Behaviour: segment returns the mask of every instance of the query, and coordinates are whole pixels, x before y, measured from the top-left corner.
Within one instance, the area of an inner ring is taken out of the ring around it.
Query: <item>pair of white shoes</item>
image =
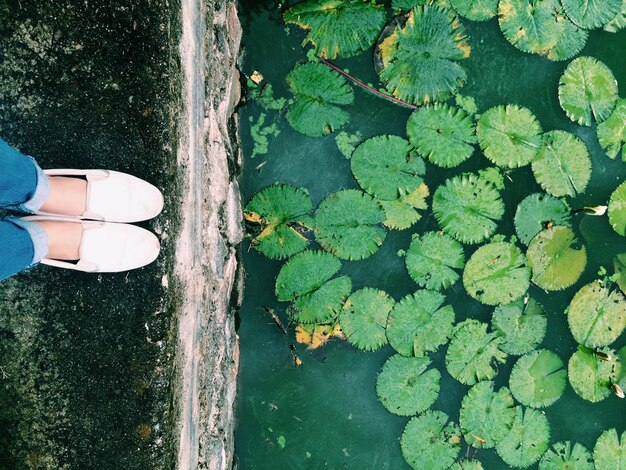
[[[58,176],[81,177],[87,179],[86,211],[78,217],[62,216],[41,212],[23,219],[33,221],[63,221],[82,224],[83,232],[79,250],[80,258],[77,263],[45,258],[40,262],[43,264],[86,272],[120,272],[142,267],[154,261],[160,252],[160,246],[158,238],[148,230],[129,224],[150,219],[158,215],[163,209],[164,201],[162,193],[154,186],[136,177],[120,172],[105,170],[43,170],[49,176]]]

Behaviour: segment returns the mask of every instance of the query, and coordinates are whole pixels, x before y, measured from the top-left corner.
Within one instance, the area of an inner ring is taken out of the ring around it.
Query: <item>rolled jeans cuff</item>
[[[38,263],[48,254],[48,236],[44,229],[37,224],[33,222],[15,217],[11,216],[6,219],[14,224],[21,227],[27,231],[31,238],[34,250],[33,259],[29,268]]]
[[[35,190],[31,198],[27,201],[19,205],[19,208],[26,212],[33,213],[38,211],[48,198],[50,191],[50,183],[48,177],[33,158],[27,156],[35,166],[37,177],[37,182]],[[46,243],[46,250],[47,248],[47,241]]]

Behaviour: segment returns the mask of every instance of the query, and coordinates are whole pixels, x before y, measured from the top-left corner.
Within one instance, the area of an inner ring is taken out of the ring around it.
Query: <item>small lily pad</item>
[[[508,354],[517,355],[523,355],[535,349],[537,345],[541,343],[546,333],[547,323],[547,319],[544,311],[540,304],[532,298],[520,299],[509,304],[496,307],[492,317],[492,328],[496,332],[504,339],[504,343],[499,348]]]
[[[452,331],[455,315],[453,308],[449,305],[441,306],[446,299],[442,294],[429,290],[419,290],[413,294],[408,295],[396,304],[389,315],[387,325],[387,334],[390,344],[396,351],[405,356],[423,356],[426,352],[436,351],[441,345],[446,343]]]
[[[598,140],[601,146],[605,151],[608,157],[615,159],[621,151],[622,155],[622,160],[626,160],[626,152],[623,147],[626,141],[626,99],[619,99],[616,104],[612,114],[603,122],[598,124],[597,131]]]
[[[448,288],[459,279],[459,275],[454,269],[462,269],[465,263],[465,258],[463,248],[458,242],[448,235],[442,233],[428,232],[420,236],[414,237],[406,255],[406,264],[410,277],[421,287],[437,290]]]
[[[516,406],[516,415],[510,430],[504,438],[497,444],[496,449],[504,462],[513,467],[524,468],[528,467],[539,460],[549,446],[550,434],[550,426],[547,417],[539,411],[531,408],[523,409],[523,406]]]
[[[620,11],[622,0],[561,0],[563,6],[569,18],[578,26],[585,29],[591,29],[600,28],[611,21]]]
[[[539,464],[539,470],[594,470],[594,466],[591,454],[584,446],[578,443],[573,444],[569,441],[555,443],[543,456]]]
[[[612,360],[605,360],[601,358],[593,351],[583,346],[579,346],[579,348],[571,357],[568,364],[568,377],[573,389],[579,396],[588,401],[593,402],[598,402],[608,397],[611,393],[611,384],[616,382],[619,376],[621,367],[620,363],[614,359]],[[611,357],[615,358],[615,352],[609,349],[602,349],[601,352]]]
[[[619,235],[626,236],[626,182],[623,182],[614,190],[610,197],[608,208],[608,215],[610,224]]]
[[[605,25],[603,29],[608,32],[615,33],[626,27],[626,0],[622,0],[621,9],[610,22]]]
[[[551,351],[543,349],[528,353],[520,358],[515,364],[511,373],[509,386],[514,397],[522,404],[536,408],[541,408],[549,406],[559,399],[565,390],[567,373],[560,357]]]
[[[605,431],[601,434],[596,442],[593,453],[596,470],[613,470],[626,468],[626,431],[620,437],[615,429],[610,429]]]
[[[568,206],[564,201],[544,193],[534,193],[522,200],[518,206],[514,218],[516,233],[518,237],[523,244],[528,245],[535,236],[544,229],[557,225],[571,227],[571,219],[570,210]]]
[[[457,462],[451,467],[451,470],[485,470],[481,462],[477,460],[462,460]]]
[[[439,394],[441,374],[436,368],[427,369],[431,362],[427,357],[407,357],[397,354],[387,360],[377,378],[376,389],[379,399],[388,411],[394,414],[402,416],[410,416],[424,412],[435,402]]]
[[[452,7],[462,16],[472,21],[485,21],[497,15],[498,0],[450,0]]]
[[[344,335],[350,343],[360,349],[371,351],[376,350],[387,344],[386,329],[387,317],[395,303],[391,297],[381,290],[370,288],[363,288],[351,294],[340,313],[340,323]]]
[[[378,201],[385,212],[386,217],[383,223],[386,227],[395,230],[404,230],[410,227],[418,221],[422,217],[419,211],[429,208],[426,199],[429,194],[429,190],[425,183],[421,183],[417,189],[396,199],[391,201],[381,200]]]

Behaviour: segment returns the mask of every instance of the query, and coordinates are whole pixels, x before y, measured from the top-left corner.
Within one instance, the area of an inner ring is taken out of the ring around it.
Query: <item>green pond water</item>
[[[242,469],[409,469],[400,451],[399,439],[409,418],[392,415],[378,401],[375,390],[376,376],[385,360],[395,353],[389,345],[374,353],[360,351],[343,341],[333,339],[325,347],[311,351],[295,342],[293,325],[284,336],[263,307],[274,309],[287,325],[286,304],[275,301],[274,280],[283,263],[265,258],[245,242],[242,252],[247,275],[244,305],[240,312],[241,355],[236,452]],[[538,118],[544,131],[560,129],[574,133],[587,144],[593,164],[593,175],[585,193],[569,202],[572,207],[607,203],[609,195],[626,176],[626,163],[608,159],[599,147],[594,128],[581,127],[570,122],[560,108],[557,97],[558,80],[569,62],[554,62],[518,51],[503,38],[496,19],[480,24],[463,20],[473,52],[462,64],[469,77],[461,92],[475,98],[479,112],[498,104],[514,103],[528,107]],[[245,168],[240,182],[245,202],[257,191],[278,181],[309,189],[315,207],[327,195],[340,188],[357,188],[348,160],[338,151],[333,134],[320,138],[309,138],[295,132],[282,117],[279,121],[280,134],[269,141],[269,153],[251,158],[253,145],[249,120],[264,111],[252,101],[240,109]],[[300,44],[305,34],[295,27],[285,28],[278,7],[245,0],[239,5],[245,34],[243,72],[260,71],[278,96],[289,97],[284,77],[296,63],[307,59]],[[576,215],[573,219],[574,230],[587,247],[588,265],[580,279],[569,289],[548,293],[531,284],[529,293],[543,305],[549,318],[547,334],[541,346],[554,351],[566,362],[577,347],[567,325],[564,309],[580,287],[596,278],[600,266],[606,266],[611,273],[613,255],[626,251],[626,240],[612,231],[607,218]],[[626,429],[626,401],[612,396],[594,405],[575,394],[568,382],[564,396],[545,410],[551,426],[551,444],[565,439],[580,442],[591,451],[602,430],[614,427],[621,433]],[[428,211],[418,223],[407,231],[389,231],[381,250],[365,260],[356,262],[343,261],[342,272],[352,277],[353,291],[368,286],[386,290],[396,301],[418,289],[407,274],[404,261],[396,252],[407,249],[413,233],[439,229],[436,220]],[[351,117],[345,129],[348,133],[361,132],[363,139],[386,133],[406,137],[405,126],[411,112],[356,88],[354,104],[348,107]],[[620,96],[626,96],[626,31],[616,34],[593,31],[581,55],[590,55],[609,65],[620,85]],[[510,171],[503,194],[507,211],[497,230],[508,237],[514,233],[512,220],[517,204],[529,193],[540,191],[529,167]],[[432,408],[446,412],[454,422],[458,422],[460,401],[470,388],[454,380],[445,370],[445,345],[430,357],[442,374],[440,395]],[[493,309],[470,299],[460,282],[443,293],[455,310],[457,323],[469,317],[489,323]],[[426,181],[432,193],[445,179],[464,171],[473,171],[489,165],[477,149],[472,158],[455,169],[443,170],[427,163]],[[365,82],[379,86],[372,64],[370,50],[354,58],[334,61]],[[488,469],[508,468],[493,449],[478,450],[475,457]],[[496,388],[508,384],[509,372],[517,357],[510,356],[495,378]],[[304,364],[295,368],[289,345],[294,344]],[[616,349],[626,345],[625,334],[611,346]],[[465,246],[466,258],[476,249]],[[460,456],[465,454],[467,446],[463,443]]]

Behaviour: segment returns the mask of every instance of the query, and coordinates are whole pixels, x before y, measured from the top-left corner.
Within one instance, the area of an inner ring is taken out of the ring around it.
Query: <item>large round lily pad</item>
[[[532,164],[532,169],[538,183],[550,194],[557,197],[566,196],[574,196],[584,192],[591,175],[592,168],[588,150],[582,140],[573,134],[563,131],[557,130],[544,133],[542,146]]]
[[[244,215],[247,222],[257,227],[258,234],[253,238],[251,244],[260,252],[269,258],[282,259],[295,254],[305,249],[309,240],[301,233],[302,229],[308,229],[313,227],[313,219],[309,216],[312,209],[312,203],[310,197],[304,190],[287,185],[276,184],[259,191],[245,207]]]
[[[619,99],[616,104],[612,114],[603,122],[598,125],[597,130],[598,141],[609,157],[614,159],[619,155],[621,150],[622,156],[622,160],[626,160],[626,152],[623,147],[626,141],[626,99]]]
[[[504,204],[496,187],[486,179],[473,174],[464,174],[447,180],[444,185],[439,186],[433,197],[432,207],[435,217],[444,231],[462,243],[469,244],[479,243],[493,235],[497,227],[497,221],[501,219],[504,213]]]
[[[595,466],[596,470],[614,470],[626,468],[626,431],[620,437],[616,429],[610,429],[603,432],[599,437],[595,444],[593,453]]]
[[[385,22],[385,13],[382,5],[356,0],[310,0],[294,5],[284,13],[284,22],[296,24],[309,32],[302,44],[311,43],[314,47],[316,55],[327,58],[348,57],[355,55],[373,45]]]
[[[387,360],[377,378],[376,389],[379,399],[388,411],[394,414],[402,416],[410,416],[421,413],[430,407],[435,401],[439,394],[441,373],[435,368],[427,369],[431,362],[427,357],[407,357],[397,354]]]
[[[571,219],[570,210],[568,206],[564,201],[544,193],[535,193],[528,196],[520,202],[517,208],[514,219],[516,233],[521,242],[528,245],[535,236],[544,229],[548,228],[555,225],[571,227]]]
[[[286,79],[290,90],[294,95],[294,101],[286,115],[287,121],[296,131],[311,137],[319,137],[339,129],[349,120],[349,114],[339,106],[351,104],[354,98],[354,93],[343,76],[321,63],[307,63],[298,65],[287,75]]]
[[[621,291],[617,288],[611,289],[610,285],[605,285],[599,281],[595,281],[582,287],[574,296],[567,310],[569,327],[574,337],[578,343],[590,347],[607,346],[617,339],[626,326],[626,299]]]
[[[407,296],[397,303],[389,314],[387,326],[387,334],[390,344],[396,351],[405,356],[421,356],[428,352],[435,351],[443,344],[447,342],[452,330],[455,318],[454,309],[450,305],[441,306],[446,299],[442,294],[429,290],[419,290],[413,294]]]
[[[590,126],[594,120],[599,123],[608,118],[614,107],[618,97],[617,83],[611,70],[603,63],[592,57],[578,57],[569,64],[560,79],[558,96],[561,106],[567,115],[572,121],[585,126]]]
[[[600,28],[611,21],[620,11],[623,0],[561,0],[563,6],[569,18],[578,26],[585,29],[591,29]]]
[[[340,316],[340,322],[343,334],[350,343],[360,349],[371,351],[376,350],[387,344],[386,327],[388,315],[395,303],[393,299],[383,291],[372,288],[363,288],[351,294],[343,307]]]
[[[608,207],[608,215],[610,224],[617,233],[623,236],[626,236],[626,182],[623,182],[615,189],[611,195]]]
[[[347,276],[342,276],[330,280],[314,291],[301,296],[294,300],[293,305],[289,312],[292,318],[296,321],[302,323],[324,323],[329,322],[335,319],[341,310],[343,304],[349,295],[352,289],[351,279]]]
[[[579,396],[588,401],[593,402],[598,402],[608,397],[611,393],[611,384],[617,382],[620,373],[621,367],[620,363],[616,359],[614,351],[607,349],[602,349],[599,354],[581,345],[579,348],[571,357],[568,364],[568,377],[573,389]],[[606,361],[606,357],[612,358]]]
[[[520,358],[515,364],[511,372],[509,386],[514,397],[522,404],[536,408],[541,408],[549,406],[559,399],[565,390],[567,373],[562,360],[552,351],[543,349],[528,353]]]
[[[409,142],[397,136],[382,135],[368,139],[356,148],[351,159],[351,169],[359,185],[368,193],[381,200],[395,200],[414,191],[422,184],[425,171],[425,163],[417,154],[413,153]]]
[[[476,448],[493,448],[503,437],[507,435],[513,424],[516,412],[513,398],[507,388],[503,387],[494,393],[494,384],[490,381],[484,381],[476,384],[470,389],[462,401],[459,420],[462,432],[468,444]]]
[[[424,106],[415,111],[410,117],[407,123],[407,134],[411,143],[419,153],[435,165],[446,168],[455,167],[470,157],[475,150],[472,144],[476,144],[475,126],[471,117],[463,110],[443,104],[437,103],[433,106]]]
[[[500,348],[504,340],[494,332],[487,333],[487,325],[473,319],[469,319],[458,325],[448,347],[446,358],[446,367],[451,376],[463,384],[472,385],[483,380],[491,380],[497,373],[497,363],[505,363],[507,355]]]
[[[381,225],[385,219],[385,213],[379,204],[370,196],[358,190],[350,189],[335,192],[321,202],[315,214],[316,230],[316,238],[319,244],[326,250],[343,259],[356,260],[365,258],[376,252],[382,244],[386,237],[386,231]]]
[[[585,245],[579,245],[571,228],[562,226],[554,226],[542,231],[533,238],[526,253],[528,266],[532,269],[532,281],[538,286],[546,290],[559,290],[570,286],[578,280],[585,268],[587,259]]]
[[[450,0],[451,6],[462,16],[473,21],[485,21],[493,17],[497,14],[498,0]]]
[[[508,354],[517,355],[525,354],[536,348],[541,342],[546,334],[547,320],[544,310],[538,302],[532,298],[524,298],[506,305],[497,306],[492,315],[492,327],[494,331],[504,339],[504,343],[500,345],[500,349]]]
[[[454,284],[460,277],[456,270],[463,268],[465,261],[463,247],[450,236],[443,233],[427,232],[421,236],[415,235],[406,254],[406,264],[409,275],[419,286],[431,289],[438,290],[447,288]]]
[[[594,470],[594,466],[591,454],[584,446],[578,443],[573,444],[569,441],[555,443],[543,456],[539,464],[539,470]]]
[[[430,5],[416,6],[409,14],[403,26],[397,25],[394,31],[377,46],[382,64],[379,74],[387,89],[395,96],[410,103],[421,104],[437,101],[444,101],[458,90],[466,80],[466,71],[455,61],[469,57],[470,51],[463,28],[455,14],[449,10]]]
[[[407,424],[400,440],[402,453],[406,461],[415,470],[444,470],[450,467],[456,460],[461,448],[461,434],[457,425],[450,421],[446,414],[437,410],[428,410],[424,414],[412,418]]]
[[[496,449],[498,453],[507,465],[519,468],[526,468],[538,461],[548,448],[550,437],[550,426],[547,417],[539,411],[531,408],[523,409],[522,405],[516,407],[516,415],[510,430],[504,438],[497,444]]]
[[[489,109],[480,116],[477,124],[476,131],[478,142],[486,157],[498,166],[506,168],[516,168],[529,164],[538,152],[542,141],[542,130],[540,124],[529,109],[515,105],[501,105]]]
[[[477,249],[467,263],[463,275],[463,283],[468,293],[475,299],[484,304],[491,305],[507,304],[521,298],[529,288],[530,269],[526,265],[526,260],[523,254],[515,245],[505,242],[492,242]]]

